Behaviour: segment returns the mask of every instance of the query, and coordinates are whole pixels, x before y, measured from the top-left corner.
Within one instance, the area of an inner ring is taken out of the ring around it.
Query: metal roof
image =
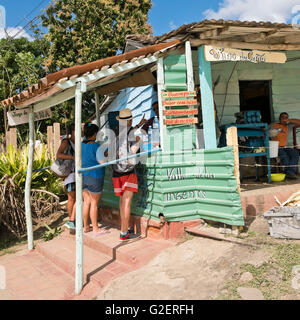
[[[167,43],[157,44],[119,55],[102,59],[82,65],[77,65],[48,75],[36,84],[19,94],[4,100],[0,102],[5,106],[15,105],[17,107],[24,107],[33,104],[40,103],[45,100],[60,94],[62,102],[67,100],[66,98],[73,94],[73,90],[70,94],[66,92],[63,96],[62,93],[75,85],[77,81],[83,81],[87,83],[88,89],[95,89],[100,86],[118,80],[127,74],[134,71],[139,71],[144,66],[157,61],[159,55],[169,49],[176,47],[181,42],[177,40]],[[40,110],[45,108],[44,105],[37,108]],[[55,99],[54,103],[61,99]]]

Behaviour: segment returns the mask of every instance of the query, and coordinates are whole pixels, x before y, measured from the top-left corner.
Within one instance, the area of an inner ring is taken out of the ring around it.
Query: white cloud
[[[300,4],[300,0],[232,0],[223,0],[223,2],[219,3],[219,7],[217,11],[209,9],[203,12],[206,19],[222,19],[229,20],[227,19],[246,21],[269,21],[273,22],[286,23],[291,21],[288,21],[297,15],[296,11],[294,7]]]
[[[30,41],[34,40],[33,39],[21,26],[19,27],[15,27],[17,28],[11,27],[7,28],[6,31],[10,37],[14,37],[16,39],[24,37],[28,39]],[[4,29],[2,28],[0,28],[0,39],[5,38],[7,37]]]
[[[170,29],[173,30],[177,29],[177,27],[172,20],[171,22],[170,20],[169,25]]]

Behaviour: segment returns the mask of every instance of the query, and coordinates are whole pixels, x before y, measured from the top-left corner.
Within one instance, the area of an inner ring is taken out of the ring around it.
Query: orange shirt
[[[287,123],[286,125],[278,123],[276,123],[272,125],[274,129],[282,129],[283,132],[279,132],[277,136],[271,140],[279,141],[279,147],[285,147],[287,143],[288,136],[289,130],[288,131],[288,127]]]

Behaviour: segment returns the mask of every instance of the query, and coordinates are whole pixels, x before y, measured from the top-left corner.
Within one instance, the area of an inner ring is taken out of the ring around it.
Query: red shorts
[[[133,173],[133,174],[126,175],[119,177],[113,177],[113,183],[115,196],[122,196],[125,190],[132,191],[130,192],[136,193],[138,192],[138,188],[137,175]]]

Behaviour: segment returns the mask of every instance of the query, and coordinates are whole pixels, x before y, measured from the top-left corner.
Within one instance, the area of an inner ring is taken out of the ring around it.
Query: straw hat
[[[119,116],[116,117],[117,120],[122,121],[128,121],[132,119],[133,119],[133,117],[130,109],[129,108],[125,108],[120,111]]]

